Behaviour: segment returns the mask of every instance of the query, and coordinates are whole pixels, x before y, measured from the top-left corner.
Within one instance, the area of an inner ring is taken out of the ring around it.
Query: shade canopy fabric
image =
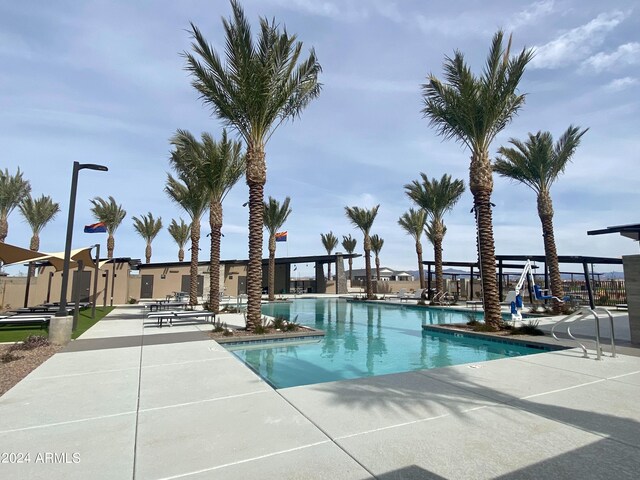
[[[47,255],[41,252],[35,251],[5,243],[0,243],[0,260],[5,264],[11,264],[24,262]]]
[[[64,258],[64,252],[49,253],[33,252],[29,250],[19,249],[36,255],[28,257],[15,257],[20,259],[5,263],[8,265],[13,264],[20,264],[27,261],[32,262],[49,262],[58,271],[63,270]],[[81,260],[84,268],[95,268],[95,262],[91,255],[92,246],[83,248],[71,250],[70,260],[70,268],[76,268]]]

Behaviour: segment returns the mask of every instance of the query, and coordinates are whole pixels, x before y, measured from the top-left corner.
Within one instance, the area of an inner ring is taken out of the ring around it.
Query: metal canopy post
[[[587,262],[583,262],[583,267],[586,285],[589,300],[590,308],[593,309],[595,308],[595,304],[593,296],[592,288],[590,280],[589,272],[589,268]]]

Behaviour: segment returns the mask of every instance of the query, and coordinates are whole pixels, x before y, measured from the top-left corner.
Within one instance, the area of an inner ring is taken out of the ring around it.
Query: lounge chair
[[[401,288],[398,293],[396,297],[397,298],[401,301],[403,300],[407,300],[409,299],[409,295],[407,293],[406,289],[402,288]]]

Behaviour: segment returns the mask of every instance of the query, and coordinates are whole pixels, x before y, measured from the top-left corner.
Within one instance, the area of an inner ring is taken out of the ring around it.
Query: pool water
[[[407,306],[382,305],[359,302],[347,302],[341,299],[301,299],[288,303],[265,304],[262,308],[263,314],[295,319],[297,323],[326,331],[324,338],[281,342],[230,345],[226,347],[275,388],[281,388],[448,366],[539,353],[540,349],[442,333],[422,331],[422,324],[466,323],[471,315],[482,315],[442,309]]]

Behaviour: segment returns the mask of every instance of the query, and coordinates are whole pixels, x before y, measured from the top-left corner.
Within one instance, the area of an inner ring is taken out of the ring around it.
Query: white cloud
[[[635,65],[640,63],[640,43],[636,42],[631,42],[619,46],[617,49],[610,53],[600,52],[590,57],[584,61],[583,66],[591,68],[597,72],[621,66]]]
[[[555,0],[543,0],[534,3],[516,14],[508,23],[508,30],[514,30],[523,26],[533,24],[540,18],[553,12],[555,4]]]
[[[620,91],[632,86],[640,84],[640,81],[636,78],[628,77],[619,78],[615,79],[606,85],[605,85],[604,89],[609,91],[614,92]]]
[[[620,11],[613,11],[608,13],[602,13],[588,23],[572,29],[561,35],[557,38],[541,46],[535,47],[535,56],[530,64],[531,68],[543,68],[552,69],[570,65],[590,56],[595,48],[599,47],[604,41],[606,34],[615,28],[629,15]]]

